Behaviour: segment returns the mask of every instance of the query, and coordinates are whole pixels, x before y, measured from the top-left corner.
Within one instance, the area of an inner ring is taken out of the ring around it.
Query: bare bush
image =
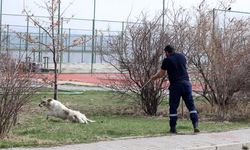
[[[36,80],[35,81],[35,76],[30,72],[25,70],[25,64],[20,61],[12,59],[8,56],[3,54],[0,54],[0,119],[0,136],[1,138],[5,136],[10,130],[12,126],[16,124],[17,120],[18,113],[19,113],[23,106],[29,102],[31,97],[34,93],[40,86]]]
[[[190,13],[181,8],[180,9],[166,10],[165,14],[166,22],[165,30],[164,32],[158,24],[159,18],[147,22],[146,18],[141,19],[142,23],[138,23],[127,25],[125,32],[118,36],[111,38],[108,44],[109,48],[105,55],[111,57],[108,61],[116,67],[118,62],[123,68],[116,68],[122,73],[126,72],[123,77],[124,85],[120,85],[124,91],[131,91],[137,94],[140,98],[141,106],[147,114],[155,114],[152,108],[154,102],[158,102],[158,96],[162,96],[162,88],[163,80],[159,81],[154,85],[151,83],[143,89],[140,89],[144,83],[146,83],[151,75],[159,68],[160,60],[164,43],[172,44],[177,50],[187,55],[192,79],[202,87],[202,91],[195,91],[208,101],[212,107],[216,107],[217,115],[223,119],[229,117],[228,113],[237,102],[237,99],[245,99],[244,96],[248,93],[250,77],[249,69],[250,65],[249,61],[250,33],[250,18],[245,18],[227,17],[226,14],[231,12],[226,10],[231,1],[227,3],[221,3],[220,8],[221,8],[223,17],[219,19],[215,9],[211,10],[204,0],[199,6],[194,8],[194,12],[191,18]]]
[[[148,21],[146,16],[143,16],[140,23],[131,23],[127,22],[127,25],[123,33],[117,36],[110,36],[108,44],[108,49],[103,52],[103,56],[107,56],[105,60],[107,62],[114,66],[122,75],[119,80],[124,82],[113,83],[113,88],[118,89],[123,92],[130,92],[135,93],[136,97],[135,99],[147,115],[156,115],[158,106],[162,99],[162,95],[165,88],[163,84],[164,79],[160,80],[154,83],[152,81],[143,88],[142,89],[143,85],[149,81],[150,77],[156,73],[160,66],[160,62],[159,61],[161,58],[163,50],[163,43],[166,43],[168,39],[164,33],[160,24],[160,17],[156,17],[154,20]]]
[[[228,117],[227,113],[231,110],[232,106],[238,101],[234,98],[234,95],[243,90],[249,83],[250,76],[249,73],[249,39],[250,35],[249,24],[249,20],[226,18],[226,17],[219,21],[224,23],[223,27],[218,25],[215,21],[216,12],[211,10],[207,10],[207,5],[204,2],[195,13],[196,15],[196,22],[194,27],[190,28],[189,33],[194,35],[189,45],[190,52],[188,56],[192,67],[199,74],[196,74],[196,80],[199,81],[202,86],[202,91],[200,94],[213,106],[218,107],[218,116],[224,119]],[[242,99],[241,95],[238,95],[237,99]],[[223,13],[229,13],[228,11]]]

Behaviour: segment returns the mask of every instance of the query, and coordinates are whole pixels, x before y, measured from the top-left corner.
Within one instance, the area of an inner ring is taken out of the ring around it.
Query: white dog
[[[49,111],[47,113],[47,120],[49,116],[52,116],[57,117],[63,119],[67,119],[73,122],[82,123],[95,122],[95,121],[88,119],[85,115],[78,111],[73,110],[68,108],[59,101],[50,98],[43,100],[42,100],[40,104],[38,105],[41,107],[45,106]]]

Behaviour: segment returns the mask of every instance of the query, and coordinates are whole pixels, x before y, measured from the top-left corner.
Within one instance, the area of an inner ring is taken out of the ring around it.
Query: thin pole
[[[165,0],[163,0],[163,4],[162,13],[162,35],[163,37],[165,30],[165,26],[164,28],[165,24],[165,20],[164,22],[165,18]],[[162,50],[164,46],[164,45],[163,41],[161,47],[162,45]],[[165,58],[164,57],[164,56],[163,54],[161,59]]]
[[[56,59],[56,63],[59,63],[59,59],[60,45],[60,21],[61,23],[60,17],[61,13],[60,15],[61,0],[59,0],[58,3],[58,15],[57,22],[58,20],[58,24],[57,28],[58,26],[57,33],[57,48]],[[59,67],[60,67],[62,66],[60,64]],[[58,73],[57,69],[56,72],[57,73]],[[60,72],[61,70],[61,68],[60,68]]]
[[[93,16],[93,20],[92,24],[93,22],[92,27],[92,49],[91,53],[92,51],[91,64],[91,75],[93,72],[93,68],[94,58],[94,54],[95,42],[95,38],[94,40],[95,36],[95,15],[96,11],[95,13],[96,9],[96,0],[94,0],[94,7]]]
[[[0,52],[1,54],[2,46],[2,1],[4,0],[1,0],[0,5]]]
[[[164,19],[165,15],[165,0],[163,0],[163,4],[162,17],[162,29],[164,33],[164,24],[166,23],[164,21],[165,17]]]
[[[26,62],[27,64],[28,54],[28,42],[29,38],[28,40],[29,34],[28,36],[29,32],[29,17],[27,14],[27,24],[26,35],[26,39],[25,43],[26,41],[25,46],[25,51],[26,55],[25,56]]]
[[[68,49],[68,63],[70,63],[70,41],[71,33],[71,29],[69,27],[68,33],[69,31],[68,40],[68,47],[67,45]]]
[[[85,43],[84,41],[81,45],[81,63],[83,63],[83,59],[84,47],[84,43]],[[85,38],[84,37],[84,39],[85,39]]]
[[[9,43],[10,39],[9,30],[9,25],[7,25],[7,30],[6,43],[6,50],[8,56],[9,54]]]
[[[61,18],[61,43],[60,44],[62,49],[63,43],[64,45],[63,38],[63,33],[62,35],[63,31],[63,18]],[[62,68],[63,56],[63,52],[61,49],[60,54],[60,73],[62,73]]]
[[[38,36],[39,40],[39,44],[38,47],[39,45],[38,56],[38,63],[40,64],[42,62],[41,59],[41,28],[39,26],[39,38]]]
[[[212,13],[213,17],[213,22],[212,35],[213,41],[215,37],[215,9],[213,9],[212,11],[213,15]]]
[[[44,46],[44,49],[42,45],[40,47],[41,52],[40,50],[41,54],[40,52],[40,63],[42,63],[43,53],[43,49],[45,53],[46,52],[46,48]],[[46,43],[46,39],[44,37],[44,35],[45,34],[41,33],[41,43],[43,43],[45,41]],[[45,36],[46,38],[46,34]]]
[[[22,39],[20,37],[19,44],[19,58],[18,56],[19,60],[21,59],[21,55],[22,43]]]
[[[103,61],[103,54],[102,50],[103,46],[103,33],[100,38],[100,59],[101,63],[100,61],[101,65]]]
[[[95,51],[94,56],[94,63],[96,63],[97,52],[96,48],[97,46],[97,42],[94,42],[94,51],[95,49],[94,53]],[[95,30],[95,35],[97,39],[97,30]]]
[[[82,64],[84,60],[84,52],[86,52],[86,33],[84,36],[83,48],[82,57]]]

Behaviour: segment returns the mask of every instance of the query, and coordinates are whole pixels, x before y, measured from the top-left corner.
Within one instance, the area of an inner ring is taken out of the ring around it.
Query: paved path
[[[123,76],[120,74],[115,73],[105,74],[97,73],[99,74],[80,74],[74,73],[76,74],[71,73],[73,74],[59,74],[58,79],[59,82],[63,83],[70,83],[78,85],[88,86],[91,87],[91,86],[96,87],[107,87],[112,83],[116,82],[120,82],[123,80]],[[42,77],[40,78],[46,78],[51,80],[52,82],[53,78],[53,74],[49,73],[51,74],[41,74],[37,75]],[[192,83],[192,89],[195,91],[199,91],[201,90],[201,86],[198,84]],[[168,84],[167,82],[164,84]]]
[[[96,143],[85,144],[69,145],[56,147],[46,148],[14,148],[11,150],[250,150],[250,128],[248,129],[244,129],[232,131],[215,133],[204,133],[185,135],[174,135],[158,137],[139,138],[118,140],[98,142]]]

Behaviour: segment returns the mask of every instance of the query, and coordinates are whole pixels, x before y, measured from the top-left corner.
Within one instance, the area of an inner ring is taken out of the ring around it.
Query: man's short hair
[[[175,50],[171,45],[167,45],[164,49],[165,52],[171,53],[175,52]]]

